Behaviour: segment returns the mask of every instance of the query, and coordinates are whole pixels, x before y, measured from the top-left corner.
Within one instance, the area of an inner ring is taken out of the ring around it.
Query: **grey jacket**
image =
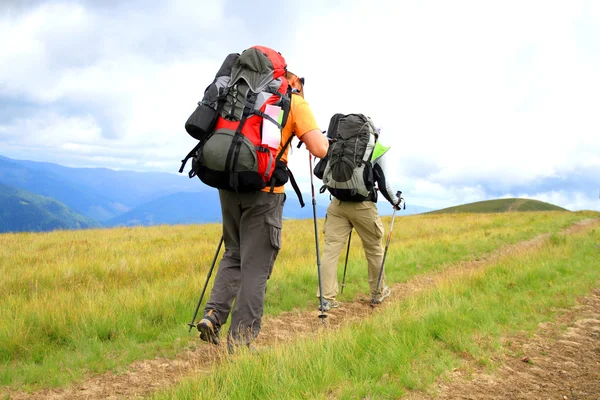
[[[389,202],[393,205],[397,205],[399,200],[389,185],[389,181],[386,181],[386,177],[382,160],[383,159],[383,155],[373,162],[373,169],[374,179],[377,184],[378,189]]]

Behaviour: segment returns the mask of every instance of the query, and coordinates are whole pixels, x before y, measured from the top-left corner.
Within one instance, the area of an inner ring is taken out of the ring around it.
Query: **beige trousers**
[[[337,269],[339,258],[347,242],[350,232],[354,228],[360,237],[368,265],[368,280],[371,292],[371,296],[376,295],[378,277],[380,273],[384,250],[382,243],[384,229],[375,203],[370,201],[358,202],[342,202],[334,197],[328,208],[323,230],[324,236],[324,246],[321,269],[321,275],[323,295],[324,299],[334,299],[338,293],[338,286]],[[385,286],[385,272],[379,286],[379,293]],[[316,296],[320,296],[318,288]]]

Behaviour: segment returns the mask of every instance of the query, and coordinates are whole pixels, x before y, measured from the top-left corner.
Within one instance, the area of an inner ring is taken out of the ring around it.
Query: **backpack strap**
[[[292,96],[295,95],[300,95],[293,92],[293,89],[291,85],[289,85],[286,93],[287,99],[282,96],[281,95],[281,99],[283,103],[283,108],[282,106],[284,112],[282,120],[282,125],[285,126],[290,113],[291,108]],[[302,209],[305,205],[304,201],[299,187],[290,169],[286,165],[286,170],[291,184],[299,200]],[[294,135],[291,135],[283,147],[280,153],[277,157],[277,161],[279,161],[286,149],[291,143],[293,139]],[[274,188],[274,182],[272,182],[270,192],[273,192]],[[301,139],[298,146],[299,149],[302,143]]]
[[[182,173],[188,160],[193,157],[198,150],[204,145],[210,135],[208,135],[202,140],[200,140],[197,144],[188,154],[183,160],[180,168],[178,173]],[[221,112],[227,96],[228,92],[228,88],[222,88],[219,90],[219,94],[217,98],[217,106],[216,110],[217,116]],[[190,179],[196,175],[195,171],[191,170],[188,175]],[[204,101],[201,101],[200,103],[204,103]]]
[[[257,94],[251,92],[245,105],[243,111],[242,116],[232,140],[232,143],[229,149],[226,159],[224,172],[230,172],[230,185],[237,193],[238,181],[238,173],[235,169],[237,165],[240,151],[243,140],[242,137],[242,129],[248,117],[251,113],[257,98]]]
[[[270,116],[257,109],[253,109],[251,112],[262,117],[263,118],[268,120],[277,126],[281,131],[286,124],[290,111],[291,105],[292,87],[289,85],[287,91],[285,95],[275,90],[264,90],[267,92],[279,96],[280,100],[281,108],[283,111],[282,121],[281,124],[274,119]]]
[[[279,124],[277,121],[267,114],[259,110],[254,109],[250,112],[261,117],[268,120],[277,126],[279,130],[283,129],[283,125]]]
[[[301,192],[297,183],[290,169],[286,166],[286,172],[288,176],[294,190],[298,198],[302,209],[305,205]],[[294,135],[291,135],[284,145],[276,158],[276,165],[283,155],[286,149],[291,143],[293,139]],[[274,184],[276,183],[272,180],[270,189],[269,193],[273,193],[274,189]]]
[[[188,160],[194,156],[197,150],[201,148],[204,143],[204,141],[199,141],[197,145],[191,150],[183,160],[181,160],[182,162],[181,166],[178,173],[182,173]],[[190,178],[194,178],[192,177],[196,174],[192,174],[193,171],[190,171]]]
[[[287,96],[285,99],[282,95],[281,99],[283,112],[282,122],[282,126],[285,126],[290,113],[292,98],[293,93],[291,85],[289,85],[287,91]]]
[[[299,187],[291,171],[288,167],[287,169],[286,167],[288,175],[290,179],[290,182],[296,194],[297,195],[302,209],[305,205],[302,195],[300,191]]]
[[[289,110],[291,101],[285,102],[283,107],[284,113],[282,124],[280,124],[272,118],[259,110],[254,108],[258,95],[250,90],[243,111],[242,116],[226,158],[225,167],[225,172],[230,171],[230,185],[237,193],[238,173],[235,169],[237,165],[242,142],[242,129],[247,119],[251,114],[255,114],[267,119],[277,125],[279,129],[282,129],[285,124]],[[289,86],[287,91],[291,93]],[[276,93],[281,96],[283,101],[283,95]],[[276,159],[279,160],[280,156]]]
[[[284,153],[286,149],[290,144],[293,139],[294,135],[290,135],[290,137],[283,146],[281,150],[277,156],[275,161],[275,165],[277,165],[277,162],[280,161],[280,160]],[[276,183],[272,179],[269,193],[273,193],[274,189],[274,184]],[[286,170],[290,171],[289,170],[286,165]]]

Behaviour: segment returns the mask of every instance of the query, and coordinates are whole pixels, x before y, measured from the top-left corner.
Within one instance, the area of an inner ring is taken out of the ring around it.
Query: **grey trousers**
[[[223,234],[225,246],[225,252],[218,269],[210,297],[205,307],[205,314],[210,310],[214,310],[219,326],[225,323],[231,311],[231,324],[228,338],[229,342],[237,345],[248,344],[260,333],[267,281],[271,275],[274,263],[281,245],[282,212],[285,201],[285,194],[261,192],[237,193],[223,190],[219,191],[223,222]]]

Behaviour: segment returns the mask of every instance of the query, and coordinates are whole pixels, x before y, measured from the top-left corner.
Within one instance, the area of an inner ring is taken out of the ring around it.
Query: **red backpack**
[[[295,190],[299,193],[293,176],[281,158],[293,136],[285,143],[281,144],[281,131],[288,118],[291,101],[292,89],[286,78],[286,62],[281,54],[267,47],[255,46],[237,54],[230,54],[225,60],[214,80],[205,91],[203,99],[187,121],[185,127],[188,133],[200,142],[182,161],[181,173],[188,159],[192,157],[192,168],[189,174],[190,178],[198,176],[201,181],[212,187],[239,192],[260,190],[269,185],[272,191],[275,186],[280,186],[291,180]]]

